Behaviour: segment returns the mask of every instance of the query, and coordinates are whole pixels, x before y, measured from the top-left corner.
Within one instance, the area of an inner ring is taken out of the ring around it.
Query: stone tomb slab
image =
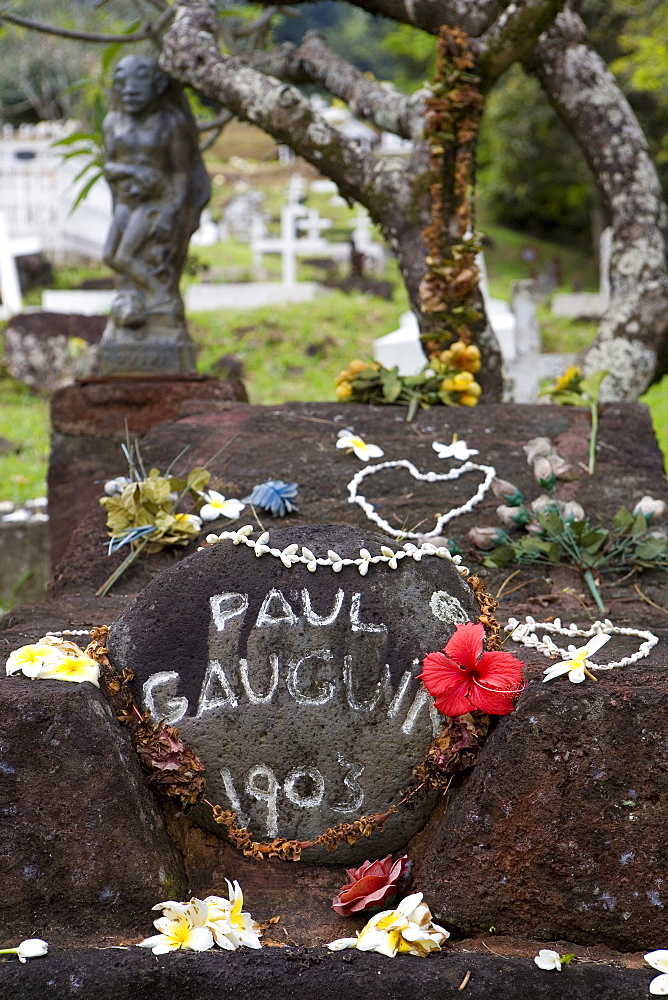
[[[277,529],[268,536],[276,555],[228,539],[191,556],[153,581],[112,626],[108,643],[113,666],[135,670],[136,694],[155,716],[169,719],[206,765],[210,799],[235,811],[257,840],[312,839],[331,826],[388,809],[411,788],[413,767],[421,761],[442,722],[416,675],[425,654],[444,645],[458,622],[478,618],[477,601],[449,558],[430,554],[400,558],[395,569],[385,560],[365,565],[318,565],[314,572],[302,563],[290,564],[288,545],[303,546],[325,560],[329,551],[349,559],[360,559],[360,550],[378,556],[388,540],[362,529],[336,525]],[[424,824],[434,802],[418,799],[415,805],[391,817],[384,830],[361,844],[321,853],[317,859],[348,863],[401,848]]]

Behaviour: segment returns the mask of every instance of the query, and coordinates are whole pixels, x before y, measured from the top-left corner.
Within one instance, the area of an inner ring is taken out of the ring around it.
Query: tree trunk
[[[583,366],[585,373],[606,369],[611,375],[603,382],[601,396],[604,400],[634,400],[668,369],[668,279],[665,236],[666,211],[656,171],[650,157],[646,141],[633,112],[604,62],[588,42],[586,27],[574,10],[567,9],[541,37],[523,63],[539,78],[557,112],[582,148],[607,206],[613,230],[613,244],[610,270],[611,302],[602,319],[595,343],[584,353]]]

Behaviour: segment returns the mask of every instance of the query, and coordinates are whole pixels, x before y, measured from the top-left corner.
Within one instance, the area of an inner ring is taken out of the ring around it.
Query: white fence
[[[11,239],[37,239],[42,250],[59,262],[71,256],[100,260],[111,217],[111,199],[107,184],[103,181],[95,185],[83,203],[71,212],[76,195],[83,181],[74,183],[74,178],[86,161],[80,158],[64,161],[58,149],[66,151],[69,147],[53,147],[51,143],[66,136],[76,129],[76,123],[43,122],[35,126],[22,125],[18,130],[6,125],[0,130],[0,211],[4,216]]]

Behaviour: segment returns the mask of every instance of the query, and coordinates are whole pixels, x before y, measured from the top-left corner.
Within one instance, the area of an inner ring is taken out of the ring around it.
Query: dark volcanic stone
[[[667,617],[643,598],[665,607],[665,573],[646,572],[627,581],[604,577],[604,598],[613,622],[651,630],[662,639],[646,661],[601,675],[599,684],[571,685],[566,678],[541,686],[544,658],[508,643],[506,647],[526,661],[530,683],[514,712],[496,722],[475,770],[453,782],[439,833],[437,815],[410,845],[416,883],[453,933],[486,934],[491,925],[503,932],[586,943],[587,957],[592,940],[635,950],[666,946],[665,878],[668,865],[660,811],[667,802],[665,741]],[[454,431],[532,499],[540,493],[520,447],[533,435],[548,434],[576,470],[587,460],[588,412],[572,407],[495,405],[475,408],[432,408],[406,426],[400,408],[304,403],[273,407],[193,401],[183,408],[183,418],[155,428],[141,445],[146,460],[162,468],[187,444],[189,464],[204,463],[224,448],[211,464],[215,487],[229,496],[245,496],[255,484],[270,476],[300,482],[299,514],[289,516],[290,524],[346,522],[369,528],[361,509],[347,502],[346,484],[361,464],[335,447],[337,429],[349,425],[385,449],[385,459],[410,458],[423,471],[442,468],[430,447],[434,439],[448,443]],[[558,485],[562,500],[576,499],[608,525],[621,503],[631,506],[645,493],[666,498],[665,474],[645,406],[615,403],[602,409],[596,474]],[[263,878],[271,904],[260,918],[282,911],[282,897],[300,909],[299,934],[287,925],[295,942],[323,941],[309,936],[309,918],[322,928],[328,903],[323,881],[315,898],[307,895],[311,877],[300,864],[255,866],[226,843],[192,826],[181,838],[197,895],[220,891],[223,877],[239,875],[256,900]],[[530,566],[508,580],[513,570],[478,570],[491,594],[501,591],[498,621],[530,614],[541,621],[557,615],[586,625],[597,614],[575,569]],[[434,526],[433,515],[470,496],[470,482],[414,485],[390,470],[371,478],[374,488],[368,492],[380,514],[394,524]],[[102,511],[93,508],[78,529],[55,588],[69,601],[77,590],[90,596],[124,555],[100,558],[104,536]],[[111,609],[188,553],[163,553],[136,562],[101,604],[97,622],[113,620]],[[465,535],[471,526],[496,524],[496,498],[488,497],[470,514],[450,522],[447,529],[461,544],[469,567],[476,561]],[[545,973],[523,991],[533,998],[549,988],[554,996],[587,996],[583,981],[573,990],[572,967],[560,974]],[[631,652],[632,640],[614,639],[604,648],[601,663]],[[399,959],[378,966],[424,970],[433,964]],[[622,997],[607,980],[598,996]],[[162,670],[172,670],[167,642]],[[517,979],[517,995],[522,995],[524,979]]]
[[[183,996],[184,1000],[267,1000],[342,1000],[403,1000],[407,997],[440,999],[465,997],[471,1000],[633,1000],[646,996],[653,970],[629,969],[597,964],[572,964],[559,973],[540,970],[530,958],[504,958],[482,954],[440,953],[421,960],[401,955],[392,960],[380,955],[356,952],[331,953],[323,949],[271,948],[250,952],[222,953],[216,949],[204,953],[180,952],[156,957],[143,951],[59,950],[20,966],[15,957],[0,964],[0,995],[3,1000],[69,1000],[74,997],[90,1000],[168,1000]],[[458,991],[467,974],[471,973],[463,992]]]
[[[668,798],[668,769],[666,661],[666,628],[651,626],[663,638],[647,660],[599,675],[599,683],[572,684],[565,678],[542,684],[545,657],[507,645],[530,664],[531,680],[513,713],[501,719],[486,743],[477,763],[447,810],[439,829],[413,875],[446,926],[460,934],[476,934],[494,925],[498,933],[541,938],[562,938],[586,944],[601,942],[620,951],[665,947],[668,904],[666,817]],[[641,640],[613,638],[595,658],[600,665],[630,653]]]
[[[167,837],[164,823],[144,785],[142,773],[127,734],[116,721],[104,698],[92,685],[3,677],[0,683],[0,936],[3,941],[38,936],[53,940],[90,941],[105,935],[133,936],[151,924],[146,916],[155,902],[187,891],[181,864]]]
[[[310,573],[303,563],[287,568],[278,557],[227,541],[195,554],[155,580],[112,627],[108,643],[114,667],[135,670],[137,690],[156,717],[167,716],[207,765],[209,797],[243,815],[256,839],[311,839],[330,826],[355,819],[361,813],[383,812],[410,787],[413,767],[421,761],[441,723],[420,683],[413,679],[425,654],[444,645],[456,622],[478,617],[477,603],[448,558],[403,559],[394,571],[385,563],[372,564],[366,576],[350,565],[335,573],[329,565]],[[339,525],[279,529],[271,533],[269,544],[281,550],[295,542],[324,557],[330,549],[345,558],[358,558],[361,546],[378,555],[388,539],[360,529]],[[330,857],[338,862],[381,855],[402,845],[424,824],[432,803],[421,803],[390,818],[384,831],[355,847],[339,849]],[[436,609],[429,606],[434,594],[444,595]],[[444,610],[446,594],[452,600],[452,611]]]

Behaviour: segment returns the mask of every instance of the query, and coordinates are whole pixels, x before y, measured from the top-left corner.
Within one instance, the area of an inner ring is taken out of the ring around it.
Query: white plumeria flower
[[[15,948],[0,949],[0,954],[16,954],[21,963],[25,963],[28,958],[40,957],[48,953],[48,943],[42,939],[26,939]]]
[[[569,648],[570,658],[559,663],[554,664],[545,669],[544,683],[568,672],[569,680],[574,683],[584,682],[586,674],[592,677],[587,667],[595,665],[589,661],[589,657],[596,653],[611,638],[610,634],[599,634],[594,636],[583,646],[577,649]]]
[[[99,666],[98,662],[85,656],[76,656],[70,655],[59,659],[43,667],[42,671],[38,675],[38,679],[54,679],[79,683],[87,681],[99,688]]]
[[[363,951],[373,951],[393,958],[398,952],[422,956],[439,949],[449,935],[445,929],[433,923],[428,906],[422,902],[422,893],[416,893],[408,896],[393,910],[382,911],[371,918],[356,938],[344,938],[333,941],[328,946],[328,950],[335,951],[352,948]]]
[[[242,912],[243,904],[243,894],[240,886],[236,879],[232,884],[227,879],[229,901],[216,897],[207,897],[206,901],[209,906],[209,916],[207,925],[212,931],[217,944],[222,947],[234,950],[242,946],[257,949],[262,947],[259,937],[260,930],[259,926],[252,918],[250,913]]]
[[[34,644],[23,646],[11,653],[6,664],[6,674],[11,675],[20,671],[23,675],[32,679],[55,679],[76,682],[89,681],[99,688],[99,664],[94,660],[86,656],[76,644],[47,635]]]
[[[664,996],[668,995],[668,950],[664,949],[659,949],[644,955],[644,959],[650,966],[663,974],[656,977],[652,980],[649,986],[649,994],[654,995]]]
[[[363,438],[346,429],[339,432],[336,444],[337,449],[345,449],[352,450],[356,457],[362,461],[366,462],[373,458],[378,458],[384,456],[384,452],[378,445],[366,443]]]
[[[188,904],[169,901],[157,905],[152,909],[162,909],[164,915],[154,921],[154,926],[160,933],[152,936],[139,943],[139,947],[150,948],[155,955],[165,954],[170,951],[182,949],[197,951],[209,950],[214,944],[213,934],[205,924],[208,917],[208,904],[194,897]]]
[[[534,959],[535,964],[540,968],[548,971],[552,970],[561,971],[562,965],[560,955],[556,951],[549,949],[541,949]]]
[[[211,930],[216,944],[225,950],[237,950],[229,936],[231,931],[230,916],[231,904],[226,898],[213,895],[205,898],[204,902],[208,905],[207,927]]]
[[[59,650],[53,645],[40,640],[38,643],[25,645],[13,651],[9,656],[6,663],[6,675],[22,672],[26,677],[35,678],[40,675],[45,666],[63,658]]]
[[[445,445],[438,442],[433,442],[432,447],[440,459],[454,458],[459,461],[466,461],[469,457],[479,454],[478,450],[468,448],[466,441],[462,439],[458,439],[456,434],[454,434],[450,445]]]
[[[221,494],[213,490],[210,490],[202,494],[206,502],[199,511],[199,516],[205,521],[212,521],[221,517],[226,517],[232,519],[237,519],[245,508],[245,504],[237,499],[227,499]]]

